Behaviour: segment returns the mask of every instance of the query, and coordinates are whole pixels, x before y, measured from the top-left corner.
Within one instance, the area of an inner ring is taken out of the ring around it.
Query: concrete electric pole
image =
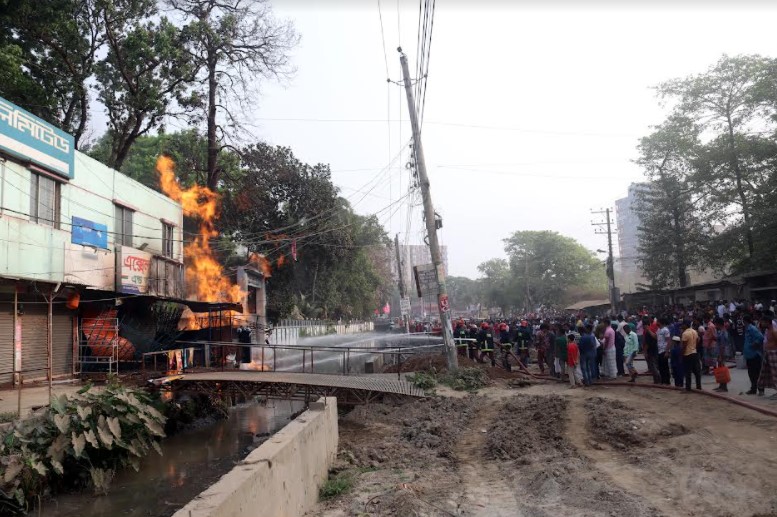
[[[400,306],[402,309],[405,299],[405,286],[403,273],[403,269],[399,244],[398,233],[395,236],[395,247],[398,272],[398,283],[400,298]],[[403,323],[406,333],[409,333],[409,314],[405,314],[404,311],[401,315]]]
[[[438,286],[438,305],[441,321],[443,338],[449,370],[454,370],[458,368],[458,362],[456,348],[453,337],[450,308],[445,281],[445,273],[437,233],[437,221],[430,193],[430,183],[427,175],[418,120],[407,59],[400,47],[396,50],[400,53],[400,62],[402,67],[404,83],[413,134],[413,146],[420,188],[422,195],[427,232],[432,261],[435,268]]]
[[[614,265],[611,220],[611,211],[608,207],[607,209],[598,211],[592,211],[592,214],[605,214],[606,222],[592,222],[592,225],[600,227],[606,226],[606,230],[595,230],[596,234],[606,234],[608,238],[608,247],[607,272],[611,312],[615,314],[617,307],[619,298],[615,284]]]

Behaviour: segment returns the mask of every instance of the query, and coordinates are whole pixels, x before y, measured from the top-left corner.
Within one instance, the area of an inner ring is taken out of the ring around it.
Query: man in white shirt
[[[724,300],[717,306],[717,310],[718,316],[722,318],[725,313],[726,309],[725,304],[725,300]]]

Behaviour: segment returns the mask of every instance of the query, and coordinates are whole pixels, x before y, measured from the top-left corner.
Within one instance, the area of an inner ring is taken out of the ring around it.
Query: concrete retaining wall
[[[290,517],[301,516],[317,503],[319,489],[326,481],[329,469],[337,456],[338,432],[336,398],[328,397],[311,404],[310,408],[252,452],[232,470],[177,512],[172,517]]]

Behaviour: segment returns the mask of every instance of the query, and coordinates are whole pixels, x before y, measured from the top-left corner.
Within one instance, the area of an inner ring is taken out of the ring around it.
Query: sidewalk
[[[737,369],[733,364],[729,364],[732,381],[728,385],[728,392],[721,393],[722,395],[754,404],[763,406],[773,410],[777,410],[777,399],[770,399],[777,391],[767,388],[765,396],[749,395],[744,394],[750,389],[750,381],[746,369]],[[705,391],[711,391],[718,386],[713,375],[702,375],[702,389]],[[652,378],[648,375],[639,375],[637,382],[639,384],[648,384],[652,383]],[[637,370],[641,373],[646,371],[646,366],[643,359],[639,358],[635,361]],[[695,379],[692,377],[692,386],[695,387]]]
[[[27,386],[21,390],[21,416],[27,415],[31,409],[43,406],[48,405],[49,401],[49,389],[47,384]],[[19,392],[17,389],[5,389],[0,391],[0,413],[17,413]],[[64,394],[71,395],[75,393],[86,384],[77,380],[71,383],[66,383],[54,384],[52,387],[52,394],[56,396]]]

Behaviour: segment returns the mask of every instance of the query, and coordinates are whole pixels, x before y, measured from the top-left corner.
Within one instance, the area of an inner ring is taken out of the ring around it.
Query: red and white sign
[[[125,246],[121,246],[120,250],[120,254],[117,258],[119,262],[118,270],[119,274],[118,283],[120,292],[134,294],[144,294],[148,292],[148,282],[152,255],[146,252]]]
[[[439,309],[441,313],[446,313],[450,311],[449,301],[447,295],[441,295],[439,298]]]

